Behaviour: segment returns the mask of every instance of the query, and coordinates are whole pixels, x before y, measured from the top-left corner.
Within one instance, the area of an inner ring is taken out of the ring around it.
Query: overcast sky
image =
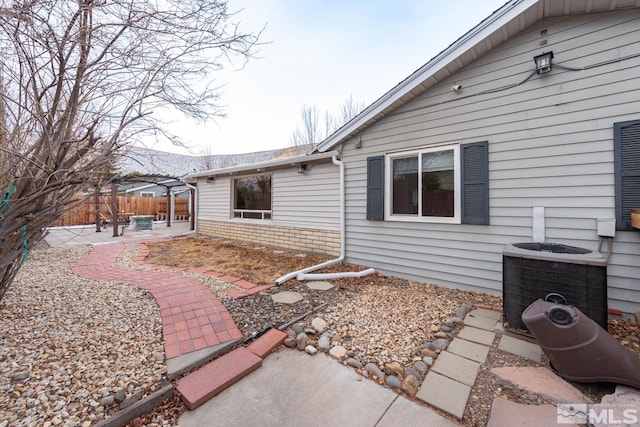
[[[221,99],[226,116],[206,125],[184,122],[179,128],[191,151],[160,144],[152,148],[187,154],[199,154],[206,150],[212,154],[231,154],[267,150],[290,146],[292,134],[301,121],[300,114],[303,105],[314,106],[321,112],[327,111],[337,115],[341,104],[351,95],[354,100],[369,105],[504,4],[507,0],[400,0],[394,1],[362,0],[228,0],[229,11],[239,11],[235,18],[243,32],[257,32],[265,26],[261,39],[266,44],[259,47],[258,58],[252,60],[242,69],[230,67],[216,77],[223,86]]]

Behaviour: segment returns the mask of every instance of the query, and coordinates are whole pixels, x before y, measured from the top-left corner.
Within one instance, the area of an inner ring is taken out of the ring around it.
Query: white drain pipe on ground
[[[335,154],[332,158],[332,162],[339,167],[340,191],[340,222],[341,244],[341,252],[339,257],[335,259],[327,261],[323,263],[308,267],[289,273],[277,279],[275,283],[279,285],[291,279],[296,278],[301,281],[306,280],[311,280],[334,279],[345,277],[361,277],[375,272],[375,269],[369,269],[362,272],[348,272],[338,273],[316,274],[306,274],[344,261],[346,249],[345,246],[346,239],[345,204],[345,189],[344,164]]]
[[[297,277],[298,280],[327,280],[343,278],[358,278],[373,274],[374,274],[376,269],[370,268],[365,270],[357,272],[350,272],[328,273],[315,274],[303,273],[299,273]]]

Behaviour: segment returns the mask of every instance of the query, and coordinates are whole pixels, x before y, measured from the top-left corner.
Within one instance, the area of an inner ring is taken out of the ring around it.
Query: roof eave
[[[494,33],[530,8],[538,4],[540,0],[512,0],[504,5],[441,52],[401,82],[364,110],[351,121],[331,135],[316,147],[316,151],[321,152],[331,149],[336,145],[353,136],[368,126],[404,103],[394,105],[412,90],[425,82],[432,76],[456,60],[461,54],[483,42]]]
[[[336,151],[328,151],[322,153],[312,154],[308,154],[261,162],[226,168],[217,169],[190,174],[182,178],[183,181],[194,180],[198,178],[230,174],[240,173],[277,168],[282,166],[293,165],[308,162],[313,162],[330,158],[338,154]]]

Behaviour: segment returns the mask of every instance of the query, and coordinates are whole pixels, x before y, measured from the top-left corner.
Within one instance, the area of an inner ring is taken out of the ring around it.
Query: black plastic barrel
[[[626,348],[596,323],[574,306],[568,306],[536,299],[522,314],[522,320],[533,335],[548,358],[552,368],[565,379],[578,382],[612,382],[640,388],[640,358]]]

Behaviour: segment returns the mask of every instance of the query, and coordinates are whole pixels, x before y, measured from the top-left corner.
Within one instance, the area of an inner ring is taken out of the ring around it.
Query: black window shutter
[[[640,120],[614,123],[614,157],[615,179],[615,200],[616,228],[619,230],[632,230],[630,218],[631,210],[640,208]]]
[[[488,141],[481,142],[471,143],[461,145],[461,166],[462,188],[461,207],[463,224],[472,224],[489,225],[489,185],[488,162]]]
[[[369,220],[384,220],[384,156],[376,156],[367,158],[367,203],[366,218]]]

